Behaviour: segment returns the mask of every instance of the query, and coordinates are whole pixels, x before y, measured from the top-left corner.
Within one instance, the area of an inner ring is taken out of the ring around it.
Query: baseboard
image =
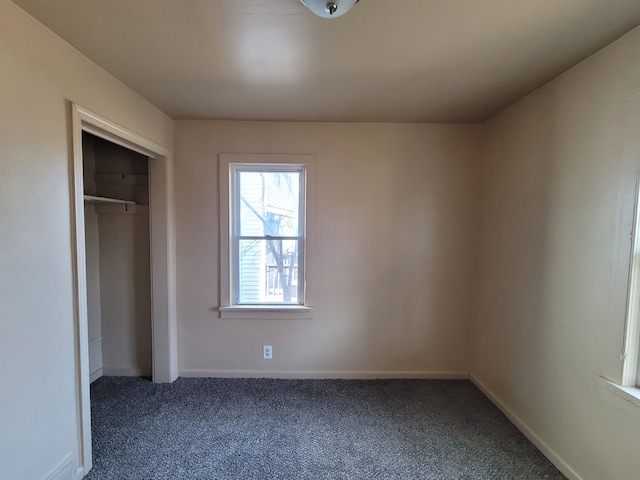
[[[293,379],[437,379],[460,380],[468,380],[469,376],[468,372],[442,372],[420,371],[277,371],[255,370],[216,370],[194,369],[184,369],[179,372],[180,377],[197,378],[203,377],[216,378],[270,378]]]
[[[103,376],[120,376],[147,377],[151,377],[152,373],[152,369],[150,368],[123,367],[106,366],[103,365],[102,372]]]
[[[88,472],[85,472],[85,471],[84,467],[79,467],[75,472],[74,476],[74,480],[82,480]]]
[[[73,459],[73,454],[68,454],[60,464],[52,471],[45,477],[45,480],[73,480],[73,467],[72,463]]]
[[[99,368],[99,369],[92,373],[91,372],[90,379],[90,383],[92,383],[103,375],[103,368]]]
[[[470,374],[469,378],[474,385],[516,426],[557,468],[563,474],[570,480],[585,480],[577,473],[539,436],[512,410],[490,389],[479,379],[475,375]]]

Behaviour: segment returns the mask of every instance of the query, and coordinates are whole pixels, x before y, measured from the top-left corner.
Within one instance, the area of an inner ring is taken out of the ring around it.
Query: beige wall
[[[0,387],[0,479],[43,479],[69,455],[76,461],[79,450],[76,410],[77,395],[75,373],[74,306],[72,276],[72,244],[70,186],[69,99],[167,148],[172,149],[172,120],[66,44],[7,0],[0,0],[0,158],[0,357],[2,368]]]
[[[102,375],[103,362],[102,345],[102,325],[100,267],[99,223],[95,205],[85,202],[85,242],[86,264],[87,307],[89,362],[89,370],[91,381],[94,381]]]
[[[176,190],[178,273],[179,363],[180,375],[261,375],[294,376],[466,375],[470,301],[475,241],[476,169],[481,147],[481,127],[389,124],[334,124],[246,122],[176,121]],[[218,318],[218,153],[307,153],[316,155],[315,245],[308,282],[315,308],[313,320],[243,320]],[[261,357],[262,344],[273,345],[273,361],[264,361]]]
[[[637,408],[613,397],[598,381],[599,374],[618,380],[625,313],[625,301],[635,180],[638,167],[640,130],[640,28],[636,30],[487,122],[480,184],[482,188],[479,273],[471,367],[472,375],[539,443],[557,462],[564,461],[565,474],[589,480],[637,478],[640,470],[640,416]]]
[[[152,366],[151,345],[152,341],[151,312],[150,247],[148,206],[144,205],[129,206],[126,212],[123,206],[109,205],[97,205],[100,246],[100,291],[102,315],[102,355],[104,375],[151,376]]]
[[[481,172],[482,132],[478,126],[307,124],[179,121],[176,129],[179,350],[180,369],[183,375],[290,375],[295,376],[448,375],[471,371],[475,379],[570,476],[587,480],[634,478],[640,469],[640,415],[604,391],[596,376],[617,377],[624,316],[629,243],[640,127],[640,30],[635,31],[487,123]],[[0,363],[3,367],[0,388],[0,479],[43,478],[70,455],[76,462],[79,450],[76,404],[74,317],[69,170],[69,99],[171,150],[173,122],[6,0],[0,0],[0,181]],[[317,155],[316,252],[311,276],[316,316],[310,321],[220,320],[218,316],[217,154],[221,152],[312,153]],[[474,251],[480,248],[474,322],[469,324],[474,275]],[[480,239],[476,235],[476,184],[481,185]],[[274,345],[274,359],[266,364],[260,356],[262,344]]]

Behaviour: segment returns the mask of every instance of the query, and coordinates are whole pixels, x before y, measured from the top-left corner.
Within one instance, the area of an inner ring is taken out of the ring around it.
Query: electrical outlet
[[[268,345],[263,345],[263,359],[268,359],[268,360],[272,359],[272,346]]]

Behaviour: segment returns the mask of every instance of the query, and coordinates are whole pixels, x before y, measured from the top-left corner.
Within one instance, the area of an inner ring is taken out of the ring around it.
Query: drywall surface
[[[179,368],[182,375],[279,376],[304,377],[454,376],[468,373],[467,353],[472,276],[475,254],[476,169],[481,147],[481,127],[389,124],[335,124],[247,122],[177,121],[176,126],[176,188]],[[218,157],[219,153],[295,153],[316,155],[316,205],[310,210],[314,223],[307,284],[314,309],[312,320],[219,319]],[[262,345],[273,345],[273,360],[262,360]]]
[[[70,455],[77,466],[79,451],[79,427],[76,413],[78,393],[75,371],[77,353],[74,328],[73,259],[71,212],[69,109],[68,101],[72,101],[167,148],[172,149],[172,121],[153,106],[74,50],[8,0],[0,0],[0,87],[2,107],[0,111],[0,279],[0,331],[0,363],[2,370],[0,389],[0,479],[43,479]]]
[[[102,341],[103,367],[105,375],[151,375],[151,298],[149,224],[148,208],[144,206],[125,207],[121,206],[97,206],[100,243],[100,288],[102,312]]]
[[[87,307],[89,351],[89,369],[92,381],[102,376],[103,361],[102,356],[102,325],[100,269],[99,224],[94,204],[85,203],[85,237],[87,292]]]
[[[627,35],[486,123],[484,155],[480,177],[481,208],[478,282],[471,364],[471,375],[534,436],[571,478],[625,480],[637,477],[640,466],[640,417],[635,407],[617,399],[603,388],[598,379],[600,374],[614,380],[619,379],[635,186],[639,163],[640,113],[640,28]]]
[[[102,375],[102,320],[100,292],[99,240],[98,227],[98,219],[94,204],[85,203],[85,245],[86,267],[87,307],[89,362],[90,381],[94,381]],[[90,195],[96,195],[96,188],[94,179],[95,167],[95,146],[94,137],[84,133],[83,138],[83,171],[84,193]]]

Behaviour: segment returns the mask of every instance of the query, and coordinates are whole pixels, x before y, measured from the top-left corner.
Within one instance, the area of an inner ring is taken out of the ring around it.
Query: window
[[[231,238],[230,250],[232,287],[232,304],[304,304],[304,285],[298,272],[303,271],[304,245],[304,182],[305,170],[303,165],[255,165],[233,164],[231,168],[230,196]]]
[[[635,405],[632,411],[639,413],[636,407],[640,407],[640,207],[637,203],[640,199],[640,191],[637,189],[630,261],[629,282],[627,300],[627,315],[625,329],[625,334],[621,356],[621,373],[619,381],[612,381],[605,378],[602,379],[606,388],[624,400],[621,405]]]
[[[636,200],[632,247],[631,254],[626,326],[625,331],[624,347],[622,354],[622,378],[621,385],[627,387],[640,387],[640,209],[638,202],[640,195],[638,191]]]
[[[313,188],[313,155],[249,155],[225,154],[220,156],[221,305],[220,310],[222,318],[310,318],[308,283],[309,209]]]

